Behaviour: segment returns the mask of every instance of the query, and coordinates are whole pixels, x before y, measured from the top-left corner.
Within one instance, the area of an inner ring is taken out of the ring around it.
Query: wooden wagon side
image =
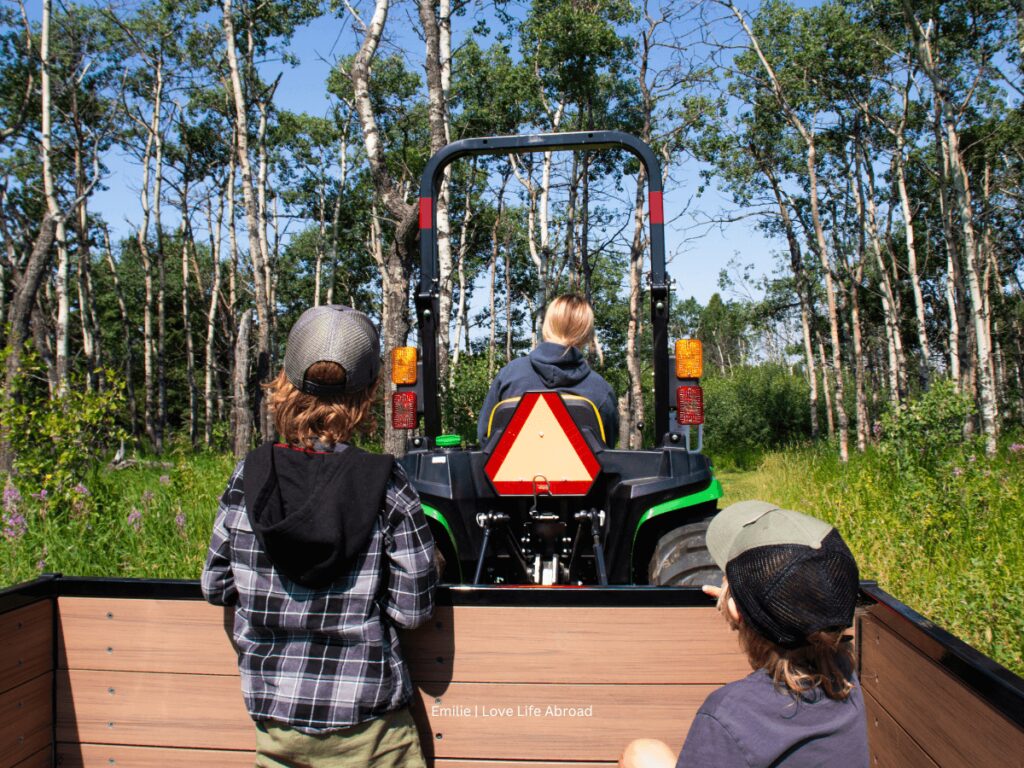
[[[626,741],[639,735],[654,736],[680,747],[692,716],[709,691],[748,672],[733,635],[698,590],[597,588],[542,590],[523,588],[444,588],[433,620],[402,639],[418,693],[413,705],[427,751],[438,768],[473,766],[587,767],[613,764]],[[0,663],[0,723],[0,766],[161,766],[252,766],[253,728],[243,706],[234,655],[227,631],[230,614],[201,602],[196,583],[48,578],[0,595],[0,637],[11,651]],[[864,585],[866,609],[858,620],[858,648],[868,712],[872,753],[878,766],[1024,765],[1024,682],[934,627],[872,585]]]

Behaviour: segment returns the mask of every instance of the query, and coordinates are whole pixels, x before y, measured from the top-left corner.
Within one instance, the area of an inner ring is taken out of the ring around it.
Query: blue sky
[[[752,218],[718,226],[696,226],[692,216],[695,211],[705,218],[733,208],[727,197],[712,186],[697,200],[691,200],[700,182],[698,166],[694,161],[671,168],[665,187],[666,219],[672,223],[667,229],[667,248],[670,258],[669,272],[676,281],[676,293],[683,298],[693,296],[703,303],[717,290],[719,272],[732,260],[755,265],[754,274],[758,276],[772,272],[773,254],[782,244],[766,240],[756,228]],[[281,72],[281,81],[275,96],[277,107],[322,116],[327,110],[325,82],[334,60],[355,51],[357,40],[347,20],[326,16],[296,31],[288,51],[300,61],[294,67],[275,60],[262,65],[265,76],[272,78]],[[115,236],[127,236],[138,219],[139,166],[125,158],[109,157],[106,162],[112,174],[105,180],[107,189],[96,194],[93,207],[110,222]],[[395,3],[388,19],[386,48],[403,50],[409,67],[415,70],[422,67],[423,43],[414,33],[419,24],[414,4],[405,0]],[[466,17],[455,21],[453,33],[455,46],[468,32],[474,19]],[[169,210],[166,225],[174,225],[173,211]],[[688,206],[688,214],[679,215]]]

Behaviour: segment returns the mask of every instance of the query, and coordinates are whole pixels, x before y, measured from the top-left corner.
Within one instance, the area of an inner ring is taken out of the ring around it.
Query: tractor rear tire
[[[659,539],[649,564],[648,575],[650,584],[658,586],[700,586],[706,584],[721,585],[723,574],[711,558],[706,546],[706,534],[711,515],[709,517],[683,525],[667,532]]]

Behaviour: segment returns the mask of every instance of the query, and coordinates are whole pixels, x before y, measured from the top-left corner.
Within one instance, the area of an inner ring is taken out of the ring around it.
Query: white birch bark
[[[235,40],[235,28],[233,16],[232,0],[222,0],[222,19],[233,101],[235,141],[234,149],[241,176],[243,197],[245,206],[250,259],[252,266],[256,309],[258,370],[262,371],[265,377],[269,377],[271,312],[264,260],[266,233],[261,227],[260,205],[255,187],[249,153],[247,105],[244,98]],[[258,420],[263,440],[273,440],[272,427],[267,430],[268,414],[264,399],[260,398],[261,406]],[[236,434],[236,448],[240,444]],[[235,396],[240,396],[236,386]],[[236,413],[240,406],[236,403]]]
[[[909,0],[903,0],[904,15],[913,35],[918,59],[932,83],[933,97],[941,108],[945,142],[949,155],[949,162],[964,251],[963,263],[971,306],[971,317],[977,357],[978,396],[982,430],[986,441],[986,454],[995,455],[998,424],[995,387],[992,378],[992,346],[985,301],[979,274],[980,257],[978,240],[974,228],[974,216],[968,172],[961,150],[956,111],[947,97],[951,90],[943,77],[933,56],[929,32],[925,32],[916,16]]]

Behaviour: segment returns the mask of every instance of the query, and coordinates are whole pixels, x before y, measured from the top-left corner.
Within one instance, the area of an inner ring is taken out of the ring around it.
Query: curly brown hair
[[[365,434],[375,430],[373,407],[377,391],[377,381],[361,391],[321,397],[302,392],[291,383],[282,368],[277,377],[267,385],[268,403],[280,440],[288,444],[311,448],[317,440],[328,446],[347,441],[357,432]],[[341,384],[347,379],[345,369],[337,363],[322,361],[310,366],[306,373],[306,379],[323,384]]]

